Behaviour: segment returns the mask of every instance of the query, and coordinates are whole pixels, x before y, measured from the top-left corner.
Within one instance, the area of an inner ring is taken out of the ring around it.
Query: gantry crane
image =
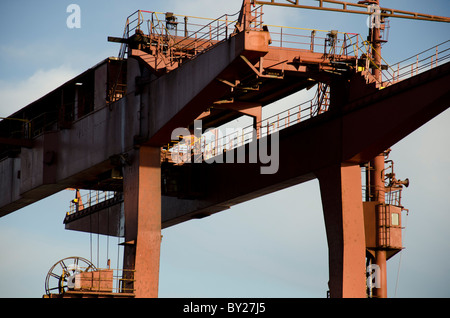
[[[339,102],[337,106],[348,106],[345,114],[330,111],[323,117],[303,125],[299,108],[295,122],[301,125],[288,127],[281,136],[280,156],[284,167],[276,174],[262,178],[259,168],[249,164],[230,169],[223,165],[189,165],[176,170],[171,180],[162,167],[162,149],[174,128],[187,125],[204,116],[222,124],[230,121],[232,111],[253,116],[255,126],[260,117],[261,108],[292,93],[330,79],[337,57],[349,63],[357,62],[357,56],[316,53],[312,42],[309,50],[285,50],[269,47],[270,35],[262,22],[257,30],[251,30],[255,17],[252,5],[273,5],[370,15],[373,19],[368,38],[372,77],[381,84],[381,31],[386,17],[443,22],[450,22],[447,18],[379,7],[379,1],[362,1],[357,4],[327,0],[317,0],[317,6],[302,5],[299,0],[269,1],[245,0],[233,33],[228,33],[229,22],[227,15],[215,31],[224,30],[224,36],[217,41],[207,31],[208,39],[194,38],[185,31],[184,36],[169,36],[165,31],[157,34],[154,22],[149,20],[149,35],[136,27],[130,37],[128,20],[125,37],[112,40],[125,44],[132,59],[109,59],[17,113],[14,132],[21,136],[20,143],[11,136],[0,143],[16,145],[0,166],[10,177],[0,180],[1,189],[6,193],[1,199],[0,215],[4,215],[62,189],[68,188],[110,191],[115,194],[94,205],[87,204],[95,200],[82,201],[78,191],[74,200],[73,214],[67,213],[65,220],[66,228],[94,233],[124,237],[124,268],[119,293],[113,293],[111,268],[100,271],[89,262],[84,271],[82,258],[69,258],[56,263],[47,274],[46,289],[49,295],[54,290],[62,294],[69,289],[86,290],[115,297],[156,297],[158,292],[159,258],[162,228],[222,211],[235,204],[318,177],[323,198],[330,194],[332,199],[323,210],[339,209],[342,215],[345,199],[360,204],[350,212],[350,217],[357,217],[356,250],[346,245],[348,236],[329,250],[347,250],[333,260],[341,267],[329,275],[331,280],[338,281],[336,272],[342,276],[344,265],[352,281],[342,293],[335,286],[344,284],[342,279],[329,289],[332,297],[363,297],[365,293],[362,269],[366,248],[370,257],[381,269],[382,283],[373,296],[386,297],[386,260],[402,246],[376,242],[369,246],[364,241],[364,223],[361,205],[361,161],[370,160],[369,186],[370,214],[380,216],[377,208],[389,206],[384,201],[386,188],[397,188],[408,185],[408,181],[397,180],[394,173],[385,169],[387,151],[373,157],[427,121],[421,118],[387,141],[379,139],[350,140],[360,126],[370,124],[366,111],[398,107],[394,100],[407,97],[418,109],[396,108],[396,120],[407,121],[428,105],[424,100],[414,101],[419,93],[449,94],[443,84],[448,77],[440,77],[422,88],[408,83],[400,93],[393,86],[381,91],[391,93],[387,98],[374,88],[360,99],[371,98],[363,107],[354,103],[354,99]],[[173,14],[166,13],[166,21],[154,21],[163,30],[177,26]],[[53,117],[39,127],[32,117],[41,114],[44,106]],[[332,223],[340,240],[344,226],[340,215],[325,221]],[[275,49],[286,56],[271,60],[262,58]],[[302,149],[292,149],[291,144],[308,138],[309,144]],[[443,105],[438,105],[427,115],[430,119],[442,111]],[[346,196],[338,189],[344,183],[354,192]],[[368,86],[357,73],[354,78],[359,88]],[[165,192],[171,184],[160,181],[178,181],[174,190]],[[341,123],[344,119],[348,124],[344,135]],[[350,265],[344,261],[349,253],[353,259]],[[109,222],[110,213],[116,217],[113,226]],[[72,146],[78,142],[87,146],[80,149]],[[96,285],[104,275],[108,283]],[[337,74],[334,83],[341,81],[343,74]],[[358,293],[347,293],[356,284]],[[349,170],[341,164],[352,160]],[[107,216],[107,222],[100,222],[100,215]],[[444,73],[449,74],[449,65],[444,65]],[[242,181],[232,185],[228,181],[234,179]],[[344,146],[347,153],[337,156]],[[345,75],[354,76],[349,67]],[[90,216],[95,213],[97,225]],[[122,86],[130,91],[127,96]],[[191,72],[200,69],[206,72]],[[210,193],[204,191],[208,185]]]
[[[381,37],[381,31],[385,29],[385,18],[396,18],[449,23],[450,18],[446,17],[381,7],[379,0],[365,0],[354,3],[331,0],[317,0],[315,5],[304,5],[305,2],[300,0],[272,0],[268,1],[254,0],[244,1],[243,6],[260,5],[268,5],[292,8],[309,9],[335,12],[371,15],[371,20],[369,32],[367,40],[372,48],[372,56],[371,60],[373,64],[372,71],[375,81],[382,83],[382,58],[381,51],[382,43],[386,41]],[[368,189],[372,191],[371,201],[378,202],[378,206],[385,206],[385,156],[391,151],[388,150],[373,159],[368,165],[370,172],[370,177],[366,179]],[[386,253],[388,248],[381,246],[368,251],[368,257],[378,265],[380,270],[380,288],[375,288],[372,296],[386,298],[387,294],[386,263],[387,257]],[[376,223],[379,224],[385,221],[380,219],[385,217],[386,213],[371,211],[377,218]],[[248,8],[245,12],[249,12]]]

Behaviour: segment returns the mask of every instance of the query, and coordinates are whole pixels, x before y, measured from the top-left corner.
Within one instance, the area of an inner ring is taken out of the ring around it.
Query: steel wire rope
[[[99,248],[100,232],[99,228],[100,224],[100,221],[99,214],[97,211],[97,267],[99,267]],[[98,195],[98,190],[97,193]],[[97,203],[98,205],[98,202]]]
[[[397,293],[399,280],[401,263],[403,254],[403,251],[401,251],[399,259],[396,281],[394,293],[394,298],[398,297],[397,296]],[[409,211],[407,211],[405,223],[405,228],[403,238],[403,244],[404,246],[406,235],[406,231],[408,219]]]
[[[89,213],[89,225],[90,241],[90,260],[91,264],[93,262],[92,255],[92,250],[93,246],[92,241],[92,215],[93,214]],[[89,195],[91,201],[91,190],[89,190]]]
[[[425,50],[414,55],[409,57],[394,64],[395,65],[402,63],[417,56],[429,51],[448,42],[450,42],[450,40],[447,40],[439,44],[433,46]]]
[[[106,258],[108,263],[109,257],[109,221],[110,207],[108,207],[107,220],[107,229],[106,234],[107,232],[106,236],[107,242],[106,253]]]

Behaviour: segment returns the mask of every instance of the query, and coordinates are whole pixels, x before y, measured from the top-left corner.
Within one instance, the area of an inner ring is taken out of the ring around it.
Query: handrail
[[[175,17],[183,17],[185,21],[175,22],[177,32],[180,25],[184,25],[185,36],[179,40],[175,41],[172,33],[164,26],[164,22],[158,18],[158,14],[167,14],[160,12],[139,10],[131,14],[127,19],[127,38],[133,30],[140,29],[143,23],[151,20],[145,18],[143,14],[146,13],[150,14],[157,19],[157,24],[161,26],[165,31],[165,35],[174,40],[169,45],[179,51],[186,51],[193,50],[194,54],[186,54],[182,59],[192,59],[198,54],[204,52],[227,38],[235,33],[230,30],[237,21],[233,17],[239,14],[239,12],[232,14],[225,14],[216,19],[212,19],[193,16],[171,14]],[[326,40],[331,31],[315,29],[292,27],[284,27],[275,25],[263,24],[270,30],[272,42],[278,42],[281,47],[285,44],[289,43],[292,47],[305,47],[315,51],[315,47],[327,47],[326,43],[322,43],[314,42],[314,40]],[[332,50],[336,50],[339,54],[333,54],[337,56],[347,55],[352,53],[346,53],[349,47],[353,47],[353,54],[357,55],[360,49],[354,39],[359,42],[359,34],[336,31],[337,37]],[[258,12],[258,8],[254,9],[255,15],[251,22],[251,29],[263,30],[262,12]],[[188,23],[189,18],[206,20],[211,22],[205,24]],[[153,33],[156,29],[154,24],[150,27],[149,25],[149,33]],[[312,34],[306,35],[297,31],[308,31]],[[167,58],[180,60],[180,56],[175,57],[167,56]],[[299,38],[308,38],[308,41],[298,41]],[[317,33],[325,33],[326,35],[318,37]],[[188,30],[192,26],[195,30]],[[282,32],[287,29],[291,32]],[[161,31],[156,33],[162,35]],[[137,13],[138,17],[133,18]],[[323,52],[329,54],[333,52]]]
[[[195,40],[182,48],[183,49],[187,49],[193,43],[198,42],[201,38],[202,40],[204,36],[198,37],[196,35],[201,33],[204,29],[210,27],[213,23],[217,23],[224,17],[226,17],[225,22],[225,35],[224,39],[228,38],[228,16],[233,16],[238,14],[239,12],[232,15],[225,14],[218,18],[205,25],[190,36],[190,37],[186,37],[179,41],[174,44],[174,46],[177,46],[188,39],[193,36],[195,36]],[[209,35],[210,34],[215,30],[217,29],[219,30],[221,29],[221,25],[219,25],[214,29],[210,29]],[[204,35],[208,33],[203,33]],[[209,40],[211,41],[211,37]]]
[[[379,54],[381,59],[388,67],[389,68],[394,72],[394,71],[387,61],[380,55],[382,54]],[[372,50],[373,51],[374,49],[373,44],[368,41],[364,41],[365,46],[366,45],[370,45],[369,46]],[[380,67],[381,66],[379,66],[374,63],[374,64],[377,68],[378,69],[381,71],[382,71]]]
[[[187,144],[182,142],[176,144],[172,147],[168,146],[165,152],[166,155],[171,152],[189,154],[196,146],[200,146],[201,151],[207,159],[218,155],[222,153],[246,144],[253,140],[254,132],[254,125],[250,125],[240,128],[237,131],[208,142],[209,137],[204,135],[199,138],[192,138]],[[261,138],[269,135],[275,132],[286,128],[303,121],[319,115],[320,111],[314,109],[320,106],[316,96],[311,99],[281,112],[268,117],[260,121],[255,125],[258,127],[257,138]],[[304,105],[309,105],[309,107],[301,109]],[[322,111],[327,111],[327,108]]]
[[[65,215],[69,216],[75,213],[96,205],[106,201],[117,197],[117,192],[113,191],[91,190],[87,190],[88,192],[75,198],[70,203],[69,210]]]
[[[428,49],[400,61],[392,65],[394,69],[396,68],[391,76],[390,81],[394,83],[405,79],[418,74],[424,70],[436,67],[446,61],[450,60],[450,40],[447,40]],[[431,54],[424,56],[423,55],[431,51],[434,50]]]
[[[97,268],[91,272],[88,267],[84,267],[78,266],[78,272],[76,272],[74,276],[83,276],[79,278],[78,285],[76,282],[69,290],[69,288],[64,292],[71,293],[100,293],[104,295],[123,294],[133,296],[135,290],[132,285],[135,281],[135,269],[111,268]]]
[[[283,47],[283,44],[288,43],[299,45],[305,45],[307,49],[311,49],[313,46],[320,46],[324,47],[326,45],[324,44],[312,42],[316,39],[323,40],[327,38],[326,36],[332,31],[328,30],[315,29],[307,28],[303,28],[283,26],[273,25],[267,24],[267,26],[271,35],[278,35],[279,39],[272,37],[272,42],[276,42],[280,43],[280,47]],[[356,37],[357,39],[361,36],[356,33],[350,33],[346,32],[336,31],[337,36],[342,34],[343,38],[336,38],[337,43],[341,42],[345,44],[345,39],[350,40]],[[283,37],[306,38],[311,39],[307,42],[291,41],[286,41]],[[341,52],[343,53],[345,48],[348,48],[349,46],[353,46],[356,44],[345,45],[347,46],[341,45]],[[283,30],[287,29],[298,33],[284,33]],[[298,31],[308,31],[311,32],[307,35],[299,33]],[[317,33],[326,33],[322,36],[317,36]],[[277,32],[272,30],[275,28],[281,30]]]
[[[403,187],[394,187],[385,185],[385,189],[384,194],[385,202],[386,204],[400,207],[404,208],[401,203]],[[379,192],[374,185],[367,185],[367,183],[362,185],[362,198],[363,202],[371,201],[373,198],[379,194]],[[367,174],[370,169],[369,164],[366,164],[361,167],[362,181],[366,178]]]

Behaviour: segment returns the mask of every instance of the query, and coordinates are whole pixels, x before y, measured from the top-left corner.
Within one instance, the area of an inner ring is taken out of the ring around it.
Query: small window
[[[398,226],[400,225],[400,221],[399,214],[397,213],[392,213],[391,216],[391,224],[394,226]]]

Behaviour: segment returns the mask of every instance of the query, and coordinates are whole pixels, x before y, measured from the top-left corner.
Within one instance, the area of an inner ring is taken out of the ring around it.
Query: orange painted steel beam
[[[167,227],[183,222],[199,215],[208,215],[227,209],[231,206],[283,188],[314,179],[314,171],[323,167],[341,162],[363,163],[367,162],[449,107],[448,101],[450,97],[449,89],[447,84],[450,79],[450,64],[446,64],[381,90],[363,90],[352,88],[358,81],[352,80],[351,92],[355,100],[346,103],[319,116],[300,123],[280,131],[280,168],[277,174],[261,176],[258,165],[240,164],[192,165],[197,179],[204,184],[214,184],[215,194],[210,198],[179,201],[177,198],[162,196],[162,228]],[[233,173],[241,180],[238,185],[228,183]],[[182,171],[191,169],[187,164]],[[255,184],[252,180],[259,180]]]
[[[337,165],[322,169],[317,172],[320,188],[329,252],[328,256],[329,262],[329,289],[331,298],[366,298],[365,254],[366,252],[363,208],[362,201],[361,169],[359,165]]]
[[[144,93],[154,97],[148,98],[150,102],[149,109],[152,118],[156,118],[160,120],[151,122],[147,144],[160,147],[170,141],[170,134],[176,128],[185,126],[192,122],[216,102],[222,100],[233,99],[237,102],[259,103],[264,106],[314,84],[314,80],[329,81],[330,75],[322,70],[330,68],[330,61],[320,53],[316,53],[305,50],[291,50],[279,48],[266,47],[267,52],[255,54],[268,55],[262,59],[262,66],[285,73],[283,79],[271,78],[263,78],[254,72],[254,68],[250,67],[246,61],[242,59],[241,55],[252,55],[259,51],[251,49],[251,44],[245,44],[248,39],[242,44],[238,38],[235,45],[227,42],[219,44],[214,50],[210,51],[181,67],[149,83],[144,82],[140,84]],[[233,82],[252,76],[264,82],[259,89],[240,95],[230,89]],[[222,69],[215,72],[213,67],[206,67],[211,63],[215,62],[224,54],[229,57],[228,50],[235,46],[236,56]],[[202,69],[205,73],[200,82],[204,82],[202,87],[198,89],[194,87],[195,81],[191,80],[193,75],[198,73],[197,69]],[[299,69],[289,64],[295,58],[300,58],[302,63],[320,65],[311,69],[303,64]],[[261,57],[257,56],[250,59],[257,67]],[[244,35],[238,35],[234,38],[244,37]],[[221,104],[222,108],[226,108],[226,104]],[[156,94],[156,92],[168,92],[161,94]],[[189,97],[186,92],[191,93]]]
[[[280,131],[279,170],[275,175],[261,175],[257,164],[193,164],[191,168],[195,170],[197,180],[206,185],[214,185],[214,191],[203,198],[181,203],[175,198],[163,196],[163,227],[174,225],[196,217],[196,215],[209,215],[226,209],[231,206],[278,190],[316,178],[314,172],[328,166],[345,162],[356,164],[366,163],[432,119],[449,107],[450,92],[447,84],[450,79],[450,63],[405,81],[375,92],[363,98],[359,97],[354,101],[346,104],[338,109],[331,109],[323,114]],[[235,178],[239,178],[239,184],[229,183]],[[188,165],[183,169],[189,169]]]
[[[384,181],[385,159],[383,154],[380,154],[371,161],[371,165],[372,169],[370,172],[370,177],[372,189],[374,191],[372,201],[376,201],[378,205],[379,204],[385,204],[385,183]],[[380,287],[374,289],[374,296],[378,298],[387,298],[387,263],[386,250],[381,248],[377,248],[374,253],[375,257],[375,262],[379,267],[379,274],[380,276],[379,281]],[[375,213],[376,223],[378,226],[380,223],[380,214],[377,209],[375,210],[379,213]]]
[[[26,139],[8,138],[0,137],[0,144],[7,145],[18,146],[28,148],[32,148],[34,143],[33,142],[31,139]]]
[[[302,5],[300,0],[274,0],[266,1],[254,0],[253,3],[260,5],[272,5],[286,7],[318,10],[336,12],[370,15],[372,13],[368,11],[368,5],[364,4],[330,0],[317,0],[317,6],[311,5]],[[399,10],[382,7],[380,7],[381,12],[380,15],[384,17],[408,19],[441,22],[450,22],[450,18],[440,16],[407,11],[403,10]],[[336,5],[343,7],[337,9]],[[327,5],[334,5],[332,6],[325,6]]]
[[[359,100],[304,122],[280,131],[279,171],[274,175],[260,175],[259,165],[243,164],[190,165],[196,176],[205,186],[205,198],[189,201],[189,208],[198,209],[180,216],[185,220],[189,218],[203,217],[231,206],[311,179],[318,178],[320,185],[329,249],[330,297],[366,297],[365,255],[366,251],[365,230],[361,187],[361,172],[359,164],[366,162],[404,137],[450,106],[448,102],[450,92],[446,84],[450,77],[450,63],[439,70],[435,70],[433,80],[431,74],[424,74],[399,86],[392,86],[376,92],[366,99],[372,102],[367,104]],[[382,286],[376,293],[376,297],[387,297],[386,288],[386,250],[376,250],[376,263],[380,266]],[[167,205],[172,212],[181,209],[174,198],[163,198],[163,205]],[[360,135],[359,124],[365,126],[365,143],[361,145],[355,136]],[[383,123],[387,109],[391,118]],[[427,101],[420,97],[431,96],[435,97]],[[415,81],[423,81],[421,86],[417,86]],[[363,155],[354,155],[358,151],[364,151]],[[370,129],[372,125],[382,129]],[[232,180],[241,180],[237,184]],[[214,191],[209,190],[214,184]]]
[[[343,130],[344,138],[352,142],[343,146],[342,157],[353,162],[366,162],[398,141],[437,115],[448,107],[448,86],[450,65],[446,64],[373,93],[361,94],[358,98],[342,106],[340,112],[349,129]],[[98,157],[101,153],[91,147],[81,148],[65,147],[67,140],[62,138],[59,133],[52,133],[59,141],[59,148],[50,147],[46,149],[56,152],[58,160],[55,173],[45,175],[52,175],[53,183],[39,183],[37,177],[38,170],[34,169],[35,183],[27,183],[24,195],[16,195],[24,185],[25,172],[21,171],[22,179],[16,179],[14,184],[5,184],[5,188],[15,191],[1,198],[0,216],[5,215],[68,187],[83,188],[89,189],[96,180],[98,175],[112,168],[109,157],[120,150],[120,143],[110,145],[106,157]],[[314,134],[305,133],[289,141],[286,145],[289,149],[299,141],[321,154],[326,155],[326,146],[335,149],[335,143],[328,144],[329,136],[321,133],[320,124],[324,126],[323,132],[333,119],[331,111],[288,130],[292,132],[314,126]],[[225,209],[229,206],[226,202],[239,194],[230,193],[229,197],[206,206],[202,204],[190,204],[180,207],[179,213],[175,213],[167,207],[163,207],[163,226],[169,226],[190,218],[194,214],[203,210],[215,212]],[[122,111],[119,103],[119,107],[107,112],[107,116],[101,110],[81,121],[79,126],[88,127],[87,121],[105,122],[109,117],[115,124],[107,127],[114,127],[121,122]],[[120,129],[103,129],[97,126],[96,130],[98,138],[91,140],[89,144],[95,145],[95,139],[102,140],[101,135],[114,136],[114,140],[121,140]],[[136,131],[137,122],[125,122],[124,131]],[[373,130],[377,126],[381,129],[382,134],[364,135],[360,131]],[[77,142],[78,122],[71,131],[65,131],[65,135],[74,131],[70,138]],[[40,150],[50,135],[48,134],[37,138]],[[307,160],[299,173],[307,175],[310,164]],[[295,160],[291,162],[287,161],[281,164],[298,166],[299,162]],[[91,167],[80,161],[82,157],[90,159]],[[14,159],[10,158],[2,163],[12,167]],[[316,141],[319,146],[324,140],[326,144],[321,147],[312,147]],[[53,165],[44,165],[45,169],[54,169]],[[303,155],[313,153],[305,148]],[[173,202],[169,200],[168,205],[173,206]],[[368,120],[379,117],[378,121]],[[250,186],[248,193],[254,192]],[[321,140],[316,139],[316,136],[322,136]],[[378,154],[372,150],[377,148]],[[136,98],[132,95],[129,99]]]
[[[135,151],[131,166],[127,166],[124,170],[124,202],[125,224],[125,240],[129,244],[125,244],[124,257],[124,269],[134,270],[134,283],[132,287],[136,298],[156,298],[158,295],[159,273],[159,264],[161,237],[161,183],[160,148],[147,147],[143,146]]]
[[[240,33],[229,40],[221,43],[211,50],[169,73],[155,80],[146,82],[145,80],[139,84],[144,94],[152,97],[147,99],[150,122],[148,128],[148,134],[145,138],[148,145],[157,146],[162,146],[170,141],[171,132],[178,127],[186,127],[218,100],[229,92],[230,87],[218,80],[222,78],[241,78],[242,71],[248,74],[248,70],[239,66],[246,63],[239,57],[244,54],[251,62],[268,52],[268,32],[249,31]]]
[[[348,123],[352,123],[352,129],[344,133],[344,138],[353,141],[344,150],[343,156],[349,160],[357,162],[369,161],[418,128],[445,110],[450,106],[448,102],[450,95],[448,83],[450,79],[450,62],[443,65],[381,90],[376,93],[363,97],[344,106],[342,110]],[[352,135],[358,132],[371,130],[378,133],[359,134],[359,136]],[[359,112],[352,113],[351,110],[360,108]],[[380,153],[373,153],[373,149],[378,149]]]

